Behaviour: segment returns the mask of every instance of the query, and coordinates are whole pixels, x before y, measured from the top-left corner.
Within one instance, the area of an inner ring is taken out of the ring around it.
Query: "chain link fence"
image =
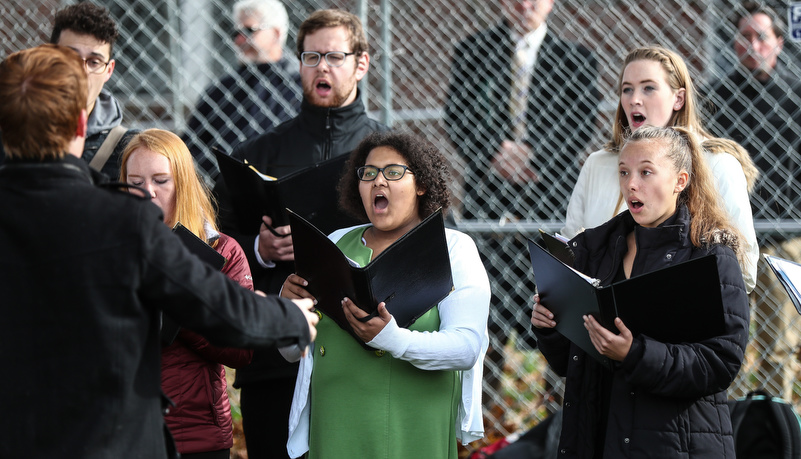
[[[545,371],[546,364],[533,348],[528,326],[533,285],[525,241],[540,229],[559,231],[564,218],[565,206],[584,158],[608,140],[617,100],[615,86],[621,62],[631,47],[658,43],[678,51],[687,61],[697,85],[704,89],[738,68],[732,45],[736,30],[729,20],[740,4],[730,0],[688,1],[684,2],[575,0],[557,1],[548,21],[550,34],[581,45],[593,55],[571,54],[567,65],[553,62],[554,72],[542,77],[562,80],[558,90],[538,95],[539,118],[529,120],[528,140],[539,142],[531,162],[537,166],[539,185],[515,187],[497,175],[486,173],[507,120],[492,119],[494,111],[504,112],[488,97],[510,89],[492,81],[504,81],[507,69],[496,65],[481,67],[481,63],[507,51],[500,42],[473,52],[454,52],[460,41],[501,22],[499,4],[480,0],[297,0],[285,2],[291,22],[286,51],[293,56],[297,27],[314,9],[340,7],[363,18],[371,48],[371,70],[362,88],[371,115],[391,126],[414,131],[436,144],[453,161],[456,225],[475,238],[492,278],[493,300],[491,311],[492,347],[486,366],[485,410],[490,430],[502,436],[535,423],[558,406],[561,382]],[[118,21],[121,35],[113,53],[118,65],[107,86],[125,106],[125,125],[138,128],[161,127],[181,133],[208,85],[237,66],[230,9],[234,1],[210,0],[100,0]],[[798,173],[801,162],[798,95],[785,86],[778,93],[757,93],[768,106],[782,107],[770,118],[753,113],[754,126],[739,140],[752,146],[764,178],[753,200],[759,244],[782,257],[800,259],[795,239],[800,234]],[[799,316],[792,308],[784,313],[787,295],[761,261],[759,270],[766,280],[757,298],[763,305],[752,312],[752,339],[745,365],[731,392],[735,396],[768,383],[768,390],[799,403],[797,341]],[[72,2],[50,0],[7,0],[0,5],[0,33],[3,55],[48,41],[54,11]],[[786,37],[780,63],[797,80],[801,74],[798,44]],[[787,21],[789,4],[772,2],[781,19]],[[732,117],[741,113],[733,109],[714,116]]]

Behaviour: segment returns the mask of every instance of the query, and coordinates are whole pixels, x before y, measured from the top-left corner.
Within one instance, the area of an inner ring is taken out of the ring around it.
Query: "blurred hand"
[[[497,174],[514,184],[521,184],[533,182],[539,182],[539,177],[531,167],[530,162],[530,158],[531,150],[529,146],[522,143],[518,143],[508,140],[504,140],[496,153],[493,157],[491,162],[491,166]]]
[[[276,232],[282,235],[288,235],[283,237],[276,236],[269,228],[272,224],[271,218],[267,216],[263,216],[263,221],[260,227],[258,247],[259,254],[264,261],[294,261],[294,251],[291,234],[291,230],[289,225],[273,228]]]
[[[630,350],[633,339],[632,334],[620,318],[616,318],[614,324],[620,332],[619,336],[604,327],[590,315],[584,315],[584,324],[589,333],[591,341],[598,352],[603,355],[615,361],[622,361],[626,356]]]
[[[281,297],[292,299],[299,299],[308,298],[316,301],[314,298],[305,288],[309,284],[306,280],[295,274],[290,274],[283,284],[280,293]]]
[[[557,323],[553,320],[554,316],[552,312],[539,303],[539,295],[535,294],[533,297],[533,302],[531,322],[534,327],[539,328],[554,328]]]
[[[366,343],[370,341],[391,321],[392,317],[386,308],[385,303],[381,302],[377,307],[379,315],[365,322],[358,320],[369,315],[348,298],[342,300],[343,311],[349,323],[358,337]]]
[[[313,301],[310,299],[296,299],[292,300],[300,309],[304,314],[309,326],[310,338],[312,342],[316,339],[316,325],[319,321],[319,316],[313,311],[314,307]],[[305,357],[308,351],[308,346],[303,350],[302,355]]]

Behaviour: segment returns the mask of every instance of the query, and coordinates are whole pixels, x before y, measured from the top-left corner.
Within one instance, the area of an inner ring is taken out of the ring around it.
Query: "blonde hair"
[[[165,223],[172,228],[179,222],[197,236],[204,240],[208,240],[206,232],[207,227],[217,233],[216,218],[213,201],[209,190],[198,174],[192,157],[186,145],[178,136],[171,132],[159,129],[148,129],[137,134],[129,141],[122,155],[122,164],[120,172],[120,181],[126,181],[128,160],[135,151],[141,149],[146,149],[166,157],[170,162],[175,188],[175,208],[171,221]]]
[[[686,204],[691,217],[690,230],[690,240],[694,246],[703,247],[718,244],[729,246],[735,253],[742,267],[744,263],[744,251],[741,243],[744,239],[737,229],[732,225],[725,210],[721,205],[714,178],[703,154],[703,148],[697,137],[690,129],[683,127],[668,128],[645,126],[632,133],[624,142],[621,151],[631,144],[639,142],[650,142],[657,148],[661,149],[674,166],[676,172],[686,171],[689,176],[687,185],[677,199],[677,204]]]
[[[674,92],[685,88],[685,102],[679,110],[674,111],[666,127],[684,127],[702,138],[702,148],[712,153],[728,153],[737,159],[743,170],[747,183],[749,195],[754,187],[759,173],[748,152],[736,142],[728,139],[716,138],[704,128],[699,112],[697,91],[693,83],[687,65],[679,54],[663,47],[653,45],[634,49],[625,57],[617,82],[617,87],[619,102],[616,111],[611,140],[604,147],[609,151],[618,153],[626,138],[630,133],[630,127],[620,100],[622,92],[622,79],[626,68],[630,63],[642,60],[658,62],[665,73],[667,82]]]

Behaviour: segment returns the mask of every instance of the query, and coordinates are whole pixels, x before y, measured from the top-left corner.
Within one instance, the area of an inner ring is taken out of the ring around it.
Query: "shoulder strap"
[[[98,171],[102,170],[121,138],[129,130],[121,125],[118,125],[111,129],[105,140],[101,145],[96,154],[89,163],[89,166]]]

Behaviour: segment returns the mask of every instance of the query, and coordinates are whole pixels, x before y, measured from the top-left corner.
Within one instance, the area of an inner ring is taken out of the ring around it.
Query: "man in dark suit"
[[[219,346],[242,347],[306,346],[314,337],[317,315],[311,312],[312,301],[294,303],[278,297],[265,298],[247,290],[190,253],[164,223],[161,210],[148,199],[126,192],[94,186],[100,175],[81,160],[88,131],[86,71],[81,56],[69,48],[50,44],[12,54],[0,64],[0,122],[7,159],[0,171],[0,234],[0,289],[2,293],[0,329],[0,360],[15,373],[0,382],[0,391],[8,395],[2,404],[9,414],[0,420],[4,441],[0,442],[0,457],[109,459],[113,458],[167,458],[172,441],[166,434],[160,376],[161,349],[159,332],[161,312]]]
[[[463,218],[484,220],[563,219],[570,194],[578,176],[579,160],[593,134],[599,98],[596,83],[598,76],[594,54],[581,46],[562,39],[550,30],[546,21],[553,7],[553,0],[502,0],[503,21],[493,27],[478,32],[461,41],[454,50],[451,79],[445,110],[445,122],[450,138],[467,165],[464,182]],[[492,342],[486,360],[490,366],[503,366],[502,347],[512,328],[533,347],[535,341],[529,330],[527,306],[533,292],[525,289],[529,284],[527,252],[521,250],[509,251],[509,247],[525,247],[525,240],[507,240],[497,235],[481,242],[488,272],[492,280],[494,292],[516,292],[512,298],[492,297],[498,313],[492,314],[489,327]],[[486,373],[489,385],[496,384],[497,369],[490,367]]]
[[[445,122],[451,139],[468,165],[465,177],[465,199],[463,214],[466,218],[558,219],[564,217],[567,203],[579,169],[579,159],[593,133],[599,98],[596,86],[597,74],[595,56],[582,46],[561,39],[549,29],[546,21],[554,0],[504,0],[500,3],[505,17],[500,24],[468,37],[456,46],[453,57],[451,81],[445,109]]]

